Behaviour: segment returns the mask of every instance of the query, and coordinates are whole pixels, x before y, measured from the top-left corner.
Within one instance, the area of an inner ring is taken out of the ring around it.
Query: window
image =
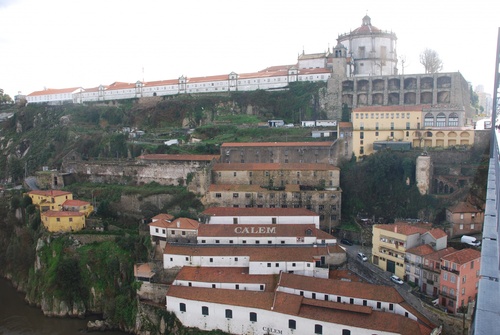
[[[271,263],[267,263],[267,267],[271,267]]]
[[[237,193],[233,193],[233,198],[238,198],[239,196],[239,194]]]
[[[272,218],[272,224],[276,224],[277,222],[277,218],[273,217],[275,218]]]
[[[213,263],[213,258],[211,258],[209,259],[210,263]]]
[[[238,290],[239,290],[239,284],[235,284],[235,289]]]
[[[392,311],[394,310],[394,306],[391,302],[389,305],[389,310]]]
[[[465,288],[462,288],[462,295],[465,295]]]
[[[232,319],[233,315],[232,314],[232,310],[230,309],[226,309],[225,312],[225,317],[228,319]]]
[[[312,299],[316,299],[316,293],[312,293]]]
[[[445,272],[443,274],[443,280],[447,281],[448,279],[448,274],[449,273]]]
[[[381,309],[381,302],[377,302],[377,309]]]
[[[445,117],[444,113],[439,113],[436,118],[436,126],[439,127],[445,127],[446,125],[446,115]]]
[[[363,300],[363,306],[367,306],[367,300]]]
[[[233,224],[238,224],[238,218],[233,218]]]
[[[351,331],[347,329],[343,329],[342,331],[342,335],[351,335]]]
[[[185,303],[181,303],[180,302],[179,307],[180,312],[186,312],[186,305]]]
[[[324,300],[327,301],[329,300],[329,296],[325,294],[324,296]]]
[[[354,299],[352,298],[350,298],[350,304],[354,304]]]
[[[394,122],[391,122],[390,129],[393,130],[394,130]]]
[[[431,113],[427,113],[424,118],[424,127],[430,127],[434,126],[434,118],[432,114]]]
[[[294,329],[295,331],[296,327],[296,320],[290,319],[288,321],[288,325],[289,329]]]
[[[322,329],[323,331],[323,329],[322,325],[316,324],[315,325],[315,334],[323,334]]]
[[[251,322],[257,322],[257,314],[254,312],[250,312],[249,317]]]
[[[202,306],[202,315],[207,316],[209,315],[209,310],[207,306]]]
[[[235,172],[233,172],[233,176],[235,176],[236,178],[237,174],[236,172]]]
[[[260,290],[263,291],[264,291],[264,285],[260,285]]]

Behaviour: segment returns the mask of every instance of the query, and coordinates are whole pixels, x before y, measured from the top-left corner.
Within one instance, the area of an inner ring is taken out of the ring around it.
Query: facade
[[[266,185],[270,187],[277,187],[292,184],[310,186],[314,186],[319,188],[338,189],[340,185],[340,168],[329,164],[297,163],[280,164],[278,163],[220,163],[214,165],[212,171],[212,179],[214,184],[233,184]]]
[[[71,192],[62,191],[58,190],[35,190],[25,193],[32,199],[32,204],[38,207],[41,211],[45,211],[49,210],[54,211],[60,211],[64,202],[68,200],[73,200],[73,196]]]
[[[451,224],[449,233],[450,237],[456,237],[464,235],[473,234],[482,232],[483,225],[484,219],[484,212],[471,204],[467,202],[461,202],[453,206],[446,209],[446,221]]]
[[[284,209],[291,208],[297,209],[302,208],[318,213],[320,220],[320,228],[328,230],[339,224],[340,220],[341,198],[341,190],[336,189],[334,190],[326,189],[318,191],[313,188],[290,184],[275,189],[262,187],[259,185],[251,185],[211,184],[206,195],[205,201],[208,206],[246,208],[280,208]]]
[[[201,224],[198,230],[197,244],[218,244],[253,245],[257,244],[264,245],[300,245],[335,244],[337,240],[333,236],[318,229],[312,224],[247,224],[243,225],[233,224]]]
[[[427,295],[432,297],[437,298],[439,293],[440,287],[441,261],[441,258],[458,250],[451,247],[448,247],[423,256],[422,274],[421,278],[420,285],[421,292]]]
[[[434,108],[428,105],[400,105],[396,106],[375,106],[354,108],[352,113],[353,133],[353,151],[357,158],[369,155],[378,150],[388,147],[394,150],[408,150],[412,147],[422,148],[431,147],[439,147],[446,148],[459,145],[469,146],[474,144],[474,131],[472,127],[465,127],[466,118],[464,109],[446,107]]]
[[[94,210],[93,206],[90,203],[86,201],[76,200],[66,200],[62,205],[62,210],[67,211],[72,211],[84,213],[87,218]]]
[[[43,103],[54,104],[73,103],[77,103],[77,93],[82,89],[78,87],[72,87],[74,88],[52,89],[45,89],[41,91],[37,91],[33,92],[26,96],[27,103]]]
[[[203,222],[210,225],[219,224],[289,224],[313,224],[315,228],[319,228],[319,215],[312,211],[302,208],[259,208],[213,207],[209,207],[200,215]]]
[[[411,249],[423,244],[428,244],[432,246],[434,250],[440,250],[446,248],[447,242],[447,236],[445,232],[440,229],[433,229],[430,224],[420,224],[397,223],[393,224],[379,224],[373,226],[372,249],[373,264],[384,270],[395,274],[401,278],[405,278],[406,272],[405,262],[407,249]]]
[[[439,301],[440,305],[446,308],[450,313],[458,313],[460,307],[467,307],[468,304],[475,301],[478,291],[479,276],[481,265],[481,253],[475,249],[466,248],[447,255],[442,257],[441,262],[441,268],[440,281],[441,289],[439,295]]]
[[[69,232],[78,231],[85,228],[85,214],[81,212],[63,211],[56,211],[48,210],[41,213],[41,219],[42,223],[46,229],[50,232]]]
[[[221,154],[220,163],[227,163],[312,163],[335,164],[335,153],[334,146],[335,142],[262,142],[228,143],[230,142],[221,144]]]
[[[435,252],[431,245],[425,244],[406,250],[405,261],[405,276],[404,278],[406,281],[414,283],[416,286],[421,287],[422,280],[423,276],[423,268],[424,260],[425,256],[431,254]]]

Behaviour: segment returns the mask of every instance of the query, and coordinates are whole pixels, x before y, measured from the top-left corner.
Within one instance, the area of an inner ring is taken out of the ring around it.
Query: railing
[[[495,70],[494,93],[492,113],[492,118],[493,122],[491,130],[490,151],[490,157],[484,221],[482,239],[481,262],[480,274],[477,299],[471,326],[471,334],[496,334],[500,328],[500,318],[498,318],[498,311],[500,311],[500,273],[499,269],[500,259],[499,229],[500,219],[499,211],[500,205],[500,171],[499,134],[496,128],[496,120],[499,107],[498,99],[500,87],[500,28],[498,28],[498,34]]]

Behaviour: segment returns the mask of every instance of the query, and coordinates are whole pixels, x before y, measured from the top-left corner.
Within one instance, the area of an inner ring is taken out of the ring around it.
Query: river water
[[[73,335],[86,333],[86,325],[89,320],[96,320],[90,318],[86,319],[64,318],[53,318],[45,317],[39,308],[30,306],[24,302],[24,294],[17,292],[10,282],[4,278],[0,278],[0,335]],[[103,333],[105,335],[123,335],[127,333],[116,331],[108,331]],[[101,334],[99,332],[87,334]]]

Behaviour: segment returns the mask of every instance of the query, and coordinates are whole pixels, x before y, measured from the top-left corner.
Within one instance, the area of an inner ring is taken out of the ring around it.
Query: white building
[[[172,285],[195,287],[201,287],[223,289],[243,290],[254,291],[265,291],[270,292],[275,290],[275,275],[255,275],[249,274],[249,268],[213,267],[198,267],[184,266],[177,275]]]
[[[33,92],[26,96],[27,103],[46,103],[51,104],[74,103],[79,103],[80,101],[76,100],[77,94],[82,88],[76,87],[71,88],[55,89],[45,89],[41,91],[37,91]]]
[[[202,215],[205,223],[214,224],[279,224],[314,224],[316,228],[319,228],[319,215],[312,211],[302,208],[258,208],[214,207],[210,207],[203,212]]]
[[[283,245],[301,245],[324,244],[336,244],[336,238],[329,234],[315,227],[315,224],[279,224],[281,225],[265,224],[260,225],[252,224],[241,225],[227,224],[203,224],[199,226],[197,240],[198,244],[238,244]]]
[[[309,298],[302,296],[279,291],[273,292],[266,292],[179,286],[173,285],[167,290],[166,305],[167,310],[174,313],[183,325],[208,330],[218,329],[235,334],[333,334],[390,335],[399,334],[410,335],[429,335],[435,326],[420,323],[402,315],[380,311],[371,307]]]
[[[180,218],[174,219],[174,217],[168,214],[160,214],[152,218],[152,222],[149,224],[152,241],[155,242],[164,248],[167,241],[176,242],[196,242],[196,238],[199,226],[199,222],[195,220],[187,218]]]
[[[235,245],[207,246],[195,245],[182,245],[168,243],[164,249],[163,266],[166,269],[188,266],[213,267],[248,267],[251,274],[278,274],[283,271],[314,277],[328,278],[328,264],[338,265],[346,261],[345,251],[337,245],[331,246],[263,246],[255,244],[251,246]]]
[[[348,55],[351,59],[353,67],[353,73],[355,76],[388,75],[393,75],[398,74],[397,66],[398,58],[397,60],[396,44],[397,38],[395,33],[381,30],[371,24],[371,18],[366,15],[362,20],[362,25],[356,29],[348,33],[343,34],[338,37],[338,42],[342,44],[347,50]]]

